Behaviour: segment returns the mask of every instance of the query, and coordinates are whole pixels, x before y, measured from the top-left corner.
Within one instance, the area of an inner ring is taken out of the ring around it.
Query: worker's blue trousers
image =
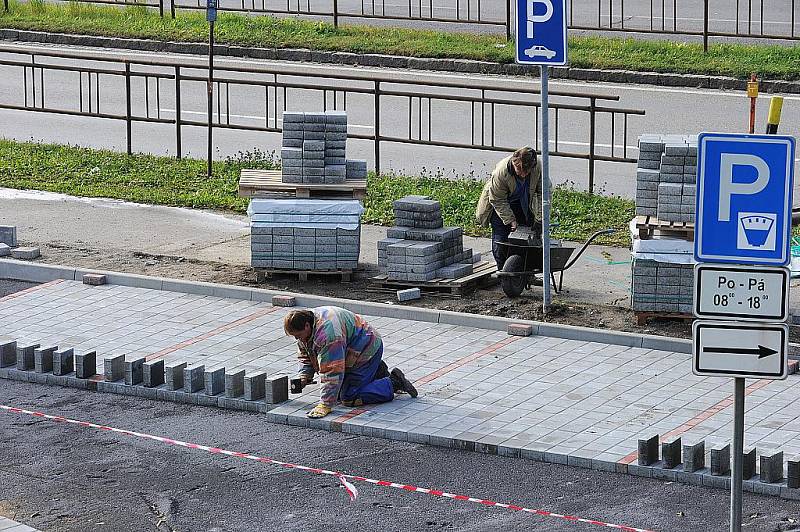
[[[366,366],[347,369],[342,384],[339,397],[341,401],[352,401],[360,398],[364,404],[382,403],[393,400],[394,396],[393,386],[389,376],[375,380],[376,373],[382,359],[383,350],[382,346]]]

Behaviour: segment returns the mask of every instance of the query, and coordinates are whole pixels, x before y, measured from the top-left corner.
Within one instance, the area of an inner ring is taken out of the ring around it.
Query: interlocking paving
[[[355,409],[339,407],[324,420],[308,420],[304,415],[319,397],[316,384],[269,410],[268,420],[390,438],[479,449],[495,445],[499,454],[551,453],[582,459],[634,463],[638,439],[660,434],[664,440],[681,436],[688,441],[705,440],[706,453],[731,441],[733,417],[732,380],[693,376],[688,354],[537,336],[509,336],[506,332],[367,315],[385,339],[385,358],[390,367],[400,366],[421,392],[418,400],[403,396],[391,403]],[[176,364],[205,365],[205,371],[223,368],[229,373],[293,374],[296,369],[294,341],[283,333],[282,320],[288,309],[264,303],[110,285],[88,286],[76,281],[61,281],[0,299],[0,341],[12,340],[97,353],[97,373],[104,375],[104,359],[124,354],[127,360],[163,360],[168,367]],[[800,414],[796,406],[796,376],[784,381],[747,381],[746,447],[757,447],[761,456],[780,451],[788,458],[800,454]]]

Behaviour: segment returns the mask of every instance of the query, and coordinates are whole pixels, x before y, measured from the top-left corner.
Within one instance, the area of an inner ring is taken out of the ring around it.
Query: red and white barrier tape
[[[359,481],[385,487],[389,487],[456,500],[477,503],[485,506],[496,507],[574,522],[583,523],[630,532],[653,532],[649,530],[567,515],[488,500],[405,484],[379,480],[275,460],[270,458],[187,442],[173,439],[99,424],[62,417],[0,404],[0,411],[29,415],[58,422],[63,422],[87,428],[92,428],[140,438],[191,449],[201,450],[212,453],[282,466],[288,468],[317,474],[333,476],[339,479],[350,497],[351,501],[357,499],[358,491],[350,481]]]

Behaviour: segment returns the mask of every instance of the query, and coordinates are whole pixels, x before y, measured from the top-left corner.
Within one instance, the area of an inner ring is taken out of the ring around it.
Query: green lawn
[[[0,187],[53,191],[77,196],[114,198],[142,203],[227,210],[242,213],[246,211],[248,200],[237,196],[238,176],[242,168],[275,168],[279,166],[272,155],[258,152],[244,153],[223,162],[215,162],[212,180],[206,179],[206,161],[144,155],[129,155],[103,150],[96,150],[69,146],[0,140]],[[487,235],[489,230],[477,226],[474,219],[474,211],[482,186],[481,182],[466,178],[452,180],[438,177],[413,177],[370,174],[363,222],[385,225],[393,224],[392,201],[408,194],[427,194],[441,202],[445,225],[462,226],[468,235]],[[563,239],[582,240],[598,229],[613,228],[620,229],[617,233],[597,242],[625,246],[630,244],[626,223],[633,217],[634,207],[632,200],[590,194],[565,188],[555,188],[553,200],[553,221],[560,223],[554,235]]]
[[[513,46],[502,36],[350,25],[334,28],[332,24],[290,18],[250,17],[222,12],[218,20],[216,37],[219,43],[245,46],[291,48],[442,58],[462,58],[507,63],[513,62]],[[800,78],[800,46],[775,46],[728,44],[712,44],[708,53],[703,53],[701,44],[593,37],[572,37],[570,41],[570,65],[576,67],[665,72],[729,75],[744,78],[754,72],[765,78],[794,80]],[[208,31],[203,12],[179,12],[176,19],[160,18],[157,12],[141,7],[102,7],[74,2],[67,4],[47,4],[40,0],[20,4],[12,1],[9,13],[0,10],[0,27],[92,35],[155,39],[165,41],[207,42]]]

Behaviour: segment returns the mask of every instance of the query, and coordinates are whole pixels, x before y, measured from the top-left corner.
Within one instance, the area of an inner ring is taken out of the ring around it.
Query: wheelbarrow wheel
[[[512,276],[503,276],[501,279],[501,286],[505,294],[509,297],[519,297],[528,284],[528,276],[523,274]],[[518,255],[511,255],[506,260],[503,267],[503,272],[511,273],[522,272],[524,268],[524,260],[522,256]]]

